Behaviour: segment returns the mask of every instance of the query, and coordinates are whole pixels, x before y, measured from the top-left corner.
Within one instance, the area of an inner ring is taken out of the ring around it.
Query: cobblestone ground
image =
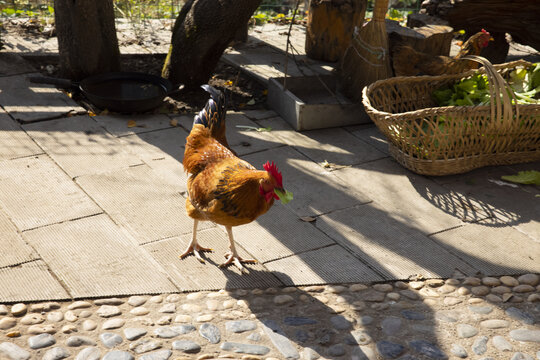
[[[0,305],[0,359],[75,359],[80,360],[101,359],[111,360],[136,359],[152,360],[165,359],[212,359],[216,358],[251,359],[402,359],[494,359],[529,360],[540,359],[540,276],[532,273],[517,277],[510,276],[440,280],[436,279],[366,285],[360,284],[259,289],[138,296],[57,302]]]

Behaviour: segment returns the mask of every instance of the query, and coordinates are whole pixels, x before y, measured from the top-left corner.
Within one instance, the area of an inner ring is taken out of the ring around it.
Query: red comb
[[[485,34],[490,35],[489,32],[484,29],[481,29],[481,31]]]
[[[282,176],[274,162],[270,163],[268,160],[263,166],[264,169],[272,176],[273,176],[277,183],[278,183],[279,187],[282,187]]]

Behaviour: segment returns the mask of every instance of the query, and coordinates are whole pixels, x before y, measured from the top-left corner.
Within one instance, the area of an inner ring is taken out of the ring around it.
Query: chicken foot
[[[205,260],[200,256],[199,252],[211,252],[214,250],[210,248],[205,248],[199,245],[197,241],[197,234],[198,220],[195,219],[194,222],[192,239],[186,250],[181,254],[178,256],[182,259],[183,259],[193,253],[193,254],[201,263],[205,263]]]
[[[234,264],[243,274],[247,271],[241,263],[250,263],[254,264],[258,261],[254,259],[244,259],[238,255],[235,245],[232,231],[232,227],[226,226],[226,230],[228,234],[229,239],[229,243],[230,252],[225,254],[226,260],[219,267],[225,267]]]

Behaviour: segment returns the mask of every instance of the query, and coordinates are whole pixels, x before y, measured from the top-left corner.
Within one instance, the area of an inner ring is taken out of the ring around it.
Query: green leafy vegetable
[[[463,79],[450,86],[443,87],[433,92],[433,98],[438,106],[465,106],[486,105],[490,103],[490,97],[488,80],[486,75],[482,74],[477,74],[467,78]],[[536,63],[535,66],[528,69],[518,68],[512,71],[508,76],[507,82],[515,93],[518,104],[540,104],[540,63]]]
[[[279,189],[275,188],[274,191],[279,198],[281,200],[282,204],[286,204],[292,200],[293,198],[293,193],[289,191],[285,190],[285,192],[280,191]]]
[[[521,171],[516,175],[511,175],[501,176],[501,179],[511,182],[522,184],[529,184],[540,185],[540,171],[532,170],[528,171]]]

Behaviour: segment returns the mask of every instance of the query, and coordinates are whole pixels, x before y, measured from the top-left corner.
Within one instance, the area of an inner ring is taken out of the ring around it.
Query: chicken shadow
[[[247,336],[245,342],[256,343],[265,337],[271,341],[284,358],[314,358],[315,354],[329,359],[338,358],[348,358],[356,360],[367,360],[376,358],[373,348],[374,342],[380,354],[388,358],[395,358],[407,352],[406,346],[401,345],[403,337],[414,334],[419,340],[412,340],[410,345],[417,349],[429,349],[435,354],[442,354],[441,350],[436,346],[437,340],[434,315],[429,306],[421,302],[406,298],[399,301],[383,301],[385,294],[380,292],[376,299],[372,296],[376,293],[365,286],[357,284],[350,287],[338,285],[328,287],[323,285],[300,288],[294,287],[243,290],[230,290],[230,295],[249,310],[259,322],[258,330]],[[287,274],[272,270],[273,275],[286,282],[293,282]],[[250,274],[261,271],[250,269]],[[224,269],[226,276],[232,273]],[[407,359],[416,359],[411,354]]]

